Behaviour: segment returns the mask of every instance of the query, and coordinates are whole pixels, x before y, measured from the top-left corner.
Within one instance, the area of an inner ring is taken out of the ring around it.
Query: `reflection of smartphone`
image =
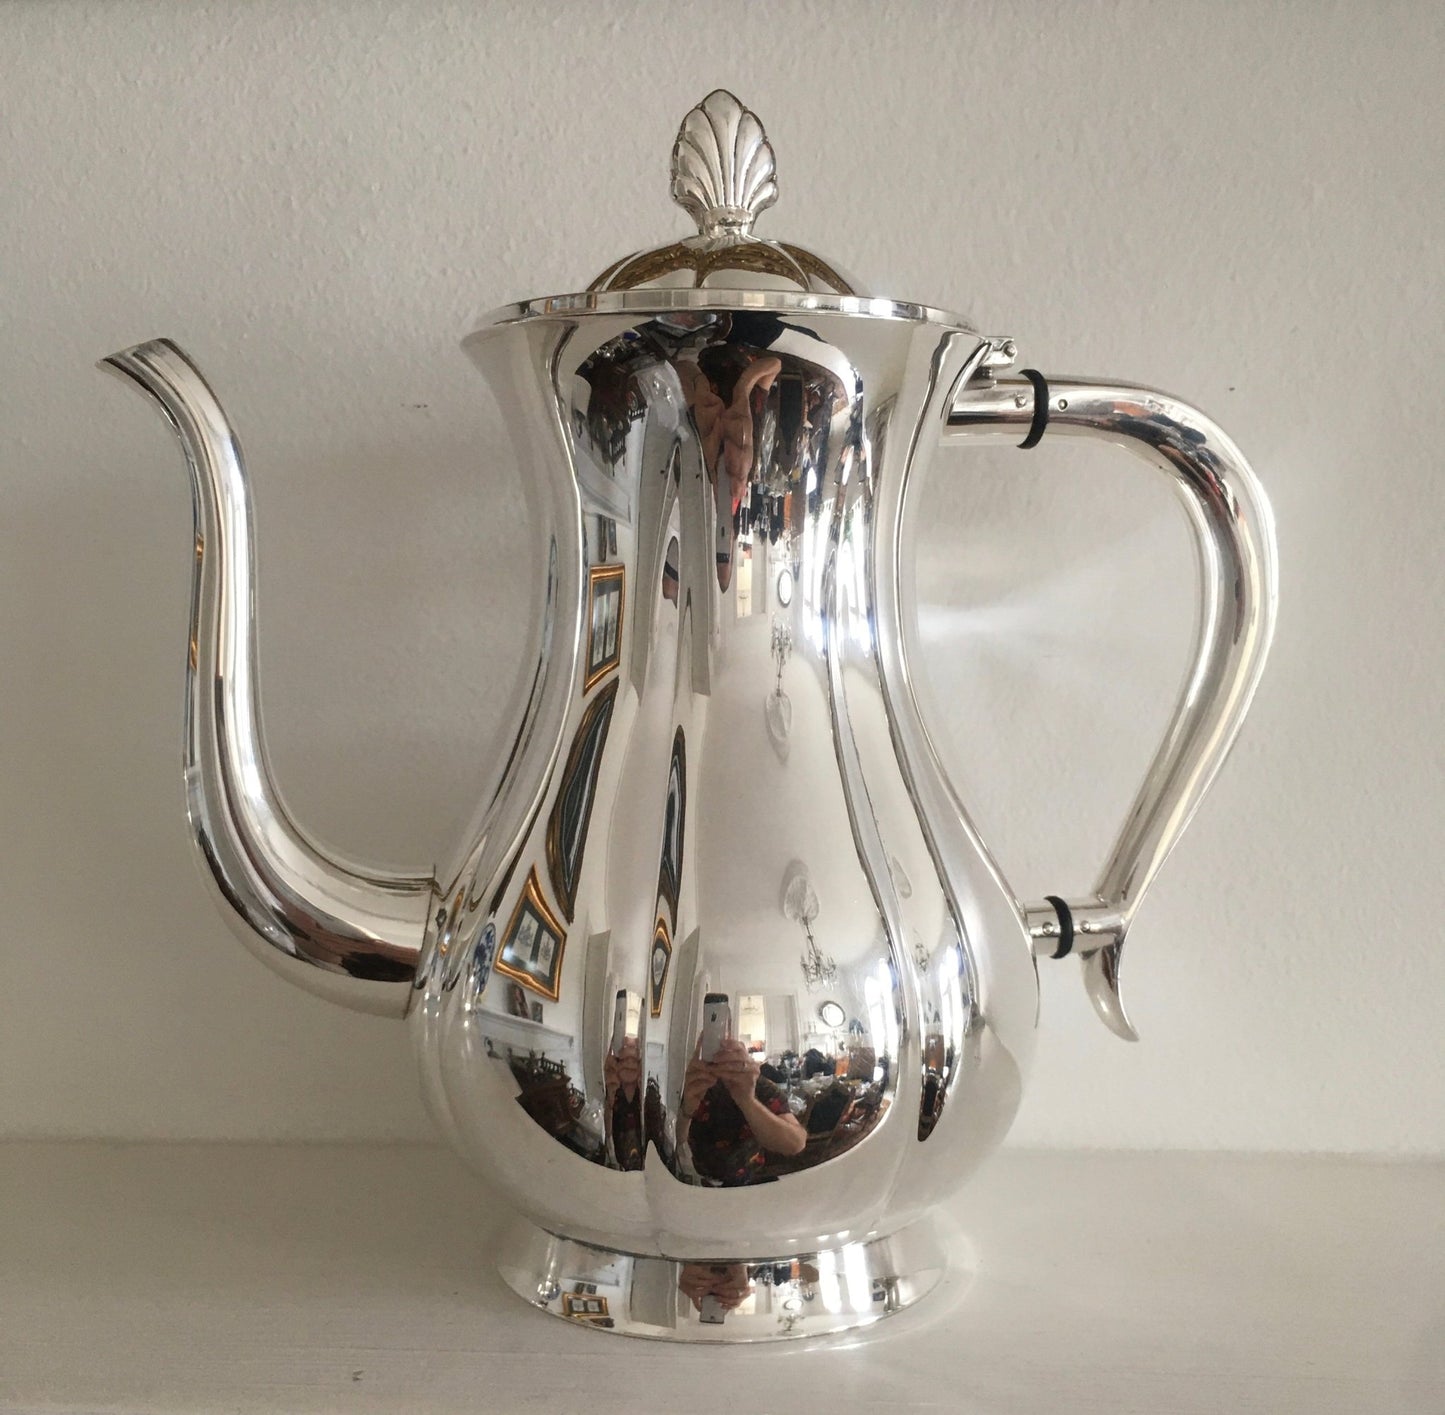
[[[790,459],[796,455],[797,446],[803,431],[805,395],[803,376],[801,372],[783,372],[777,379],[778,397],[778,440],[782,445],[781,449]]]
[[[626,989],[617,991],[615,1002],[613,1024],[610,1048],[612,1055],[619,1055],[626,1037],[627,994]]]
[[[715,1060],[722,1043],[731,1035],[731,1018],[728,994],[708,993],[704,1000],[702,1038],[699,1056],[702,1061],[709,1062]]]
[[[718,1297],[714,1294],[708,1293],[701,1298],[700,1311],[700,1321],[707,1324],[724,1324],[726,1311]]]

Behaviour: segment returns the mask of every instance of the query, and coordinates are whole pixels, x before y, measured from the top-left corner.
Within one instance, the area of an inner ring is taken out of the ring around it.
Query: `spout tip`
[[[122,349],[98,361],[98,368],[118,376],[153,400],[187,444],[209,441],[240,456],[221,405],[193,362],[171,339],[157,338]]]
[[[125,373],[138,362],[162,353],[185,357],[176,344],[168,338],[160,337],[129,346],[97,360],[96,367],[105,371]]]

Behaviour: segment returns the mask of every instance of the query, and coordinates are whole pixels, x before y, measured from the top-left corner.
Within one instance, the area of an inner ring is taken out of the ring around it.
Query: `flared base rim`
[[[772,1259],[740,1261],[726,1258],[687,1261],[626,1253],[549,1233],[521,1219],[502,1243],[497,1266],[504,1281],[525,1302],[572,1324],[616,1335],[700,1344],[762,1343],[803,1340],[857,1331],[918,1303],[963,1265],[963,1248],[930,1215],[888,1236]]]

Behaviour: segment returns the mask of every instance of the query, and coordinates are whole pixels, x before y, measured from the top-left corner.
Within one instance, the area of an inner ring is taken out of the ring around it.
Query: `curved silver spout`
[[[306,990],[362,1011],[400,1016],[407,1010],[432,896],[431,879],[363,871],[328,856],[294,825],[274,785],[264,744],[260,717],[254,624],[254,557],[250,495],[240,447],[213,392],[185,354],[168,340],[155,340],[112,355],[101,364],[129,378],[155,401],[179,437],[191,474],[196,535],[190,640],[186,679],[185,780],[189,823],[207,873],[240,937],[263,961]]]

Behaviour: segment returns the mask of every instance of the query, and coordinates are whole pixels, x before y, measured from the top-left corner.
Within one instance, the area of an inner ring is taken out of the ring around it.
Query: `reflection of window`
[[[739,1010],[735,1035],[752,1049],[766,1049],[766,1026],[764,997],[760,995],[740,995],[738,1000]]]
[[[871,1044],[878,1059],[896,1056],[899,1039],[898,1022],[892,1006],[893,978],[886,961],[879,964],[876,976],[867,976],[864,981],[864,992]],[[881,1079],[882,1069],[880,1065],[875,1071],[874,1079]]]
[[[960,975],[960,951],[953,947],[945,952],[940,963],[941,1003],[940,1025],[947,1050],[939,1070],[946,1076],[950,1073],[956,1047],[961,1041],[961,1035],[966,1022],[966,1015]]]
[[[871,646],[871,634],[868,619],[868,590],[866,574],[866,558],[861,551],[855,552],[852,520],[846,524],[842,543],[838,546],[836,580],[842,591],[842,622],[858,649],[867,654]]]
[[[885,1023],[885,1010],[880,986],[876,978],[869,976],[865,978],[864,988],[870,1041],[876,1052],[882,1053],[885,1049],[886,1034]]]
[[[752,614],[752,547],[750,542],[740,539],[737,543],[737,562],[735,566],[735,595],[736,617],[742,618]]]

